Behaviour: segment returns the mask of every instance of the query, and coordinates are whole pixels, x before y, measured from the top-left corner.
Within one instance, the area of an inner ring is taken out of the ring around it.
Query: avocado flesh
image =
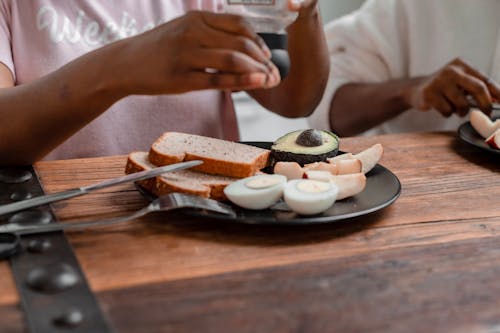
[[[299,131],[295,131],[285,135],[275,141],[271,148],[271,152],[272,164],[281,161],[297,162],[302,165],[315,162],[324,161],[328,158],[333,157],[338,154],[339,144],[339,138],[334,134],[327,131],[321,131],[323,142],[321,145],[312,147],[303,146],[296,143],[297,137],[304,131],[300,130]]]

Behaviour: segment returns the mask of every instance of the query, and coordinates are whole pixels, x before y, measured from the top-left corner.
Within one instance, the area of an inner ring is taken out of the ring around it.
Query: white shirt
[[[477,69],[489,75],[496,81],[500,81],[500,0],[367,0],[360,9],[325,26],[331,60],[331,70],[328,85],[322,101],[309,120],[312,127],[320,129],[329,129],[329,107],[337,89],[347,83],[373,83],[432,74],[457,57],[461,57]],[[442,117],[437,111],[425,112],[414,110],[409,110],[396,117],[366,132],[365,134],[378,134],[416,131],[455,130],[466,120],[455,115],[449,118]]]

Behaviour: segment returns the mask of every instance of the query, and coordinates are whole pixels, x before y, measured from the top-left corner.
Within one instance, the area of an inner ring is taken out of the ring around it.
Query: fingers
[[[300,21],[304,18],[308,18],[315,17],[319,16],[318,0],[288,0],[288,9],[292,12],[298,12],[298,17],[296,22]]]
[[[270,61],[271,54],[260,37],[256,35],[240,16],[202,12],[190,12],[128,40],[130,59],[127,63],[130,79],[126,90],[136,94],[166,94],[181,93],[196,90],[215,89],[244,90],[270,88],[279,84],[280,80],[278,70]],[[138,63],[144,66],[132,66]]]
[[[317,4],[319,0],[289,0],[288,5],[288,9],[291,11],[299,11],[305,9],[310,9],[314,8]]]
[[[280,83],[279,73],[277,69],[274,65],[270,68],[241,53],[222,49],[202,49],[189,55],[184,58],[186,68],[190,68],[188,75],[192,76],[190,83],[194,85],[196,90],[203,89],[220,89],[243,90],[274,87]]]
[[[482,81],[474,77],[470,76],[458,82],[461,88],[473,97],[476,102],[478,107],[483,110],[488,112],[491,108],[492,100],[490,93],[486,84]]]
[[[426,111],[433,109],[437,111],[446,117],[450,117],[454,112],[465,115],[469,109],[469,105],[464,95],[462,90],[458,88],[459,87],[454,84],[442,86],[441,81],[435,80],[429,83],[421,89],[417,96],[417,99],[414,107],[421,111]]]
[[[489,90],[494,101],[500,101],[500,85],[491,79],[489,77],[485,82]]]
[[[265,50],[264,50],[253,40],[243,36],[229,33],[222,31],[209,28],[206,32],[203,39],[199,41],[201,45],[206,48],[213,48],[235,50],[247,55],[259,62],[263,64],[271,63],[270,62],[271,53],[266,45]]]
[[[184,31],[184,45],[188,45],[180,58],[181,71],[192,79],[190,83],[195,90],[204,89],[220,89],[243,90],[273,87],[280,83],[279,71],[270,61],[271,53],[262,38],[255,33],[247,22],[241,16],[226,14],[218,14],[206,12],[190,12],[187,22],[191,22]]]
[[[445,116],[449,116],[453,113],[463,116],[466,115],[470,107],[468,96],[472,97],[476,102],[478,107],[488,114],[491,110],[491,104],[500,90],[496,83],[489,80],[487,76],[474,68],[461,59],[457,58],[444,67],[444,68],[428,79],[420,90],[420,97],[416,98],[421,102],[415,106],[422,110],[425,107],[431,107],[437,110]]]
[[[462,59],[458,58],[454,60],[454,62],[457,66],[458,67],[462,69],[464,73],[476,78],[481,81],[486,85],[489,85],[490,80],[488,76],[479,71]],[[493,87],[495,85],[491,84],[492,88]]]
[[[427,98],[426,104],[430,105],[437,111],[446,117],[450,117],[453,113],[454,111],[454,107],[444,95],[437,92],[432,92]]]
[[[454,112],[460,116],[464,116],[468,113],[469,109],[469,103],[462,90],[457,86],[451,85],[446,88],[443,92],[444,97],[448,103],[451,107],[451,110],[445,110],[443,114],[450,116]]]
[[[272,69],[265,64],[259,62],[247,55],[243,53],[225,49],[199,49],[194,52],[184,55],[183,61],[186,68],[202,71],[208,68],[221,72],[234,73],[244,73],[259,72],[268,75],[272,74]]]
[[[271,56],[271,52],[262,38],[255,33],[247,22],[241,17],[237,15],[223,14],[217,14],[206,12],[198,12],[193,15],[199,15],[205,25],[196,30],[200,37],[196,38],[198,45],[212,52],[192,52],[191,56],[196,56],[198,59],[191,58],[197,69],[208,68],[213,68],[219,71],[228,72],[247,72],[258,71],[271,74],[277,70],[270,60]],[[203,67],[203,62],[207,65]]]
[[[207,12],[198,12],[198,15],[200,15],[203,22],[209,27],[213,29],[240,36],[245,37],[255,42],[261,49],[264,53],[270,57],[270,52],[267,46],[261,37],[256,34],[253,30],[249,23],[242,17],[238,15],[226,14],[219,14]]]
[[[215,89],[222,90],[228,89],[233,90],[251,90],[255,89],[268,88],[272,87],[269,77],[263,73],[243,73],[241,74],[225,73],[193,72],[189,72],[185,77],[186,83],[188,83],[191,90]]]
[[[463,70],[466,74],[475,78],[482,82],[480,85],[484,84],[490,98],[487,102],[491,105],[492,99],[496,100],[500,99],[500,86],[486,75],[482,73],[469,64],[461,58],[457,58],[452,61],[451,64],[457,66]],[[487,106],[485,105],[486,101],[484,99],[484,94],[483,97],[483,102],[484,106],[482,108],[490,109],[490,105]],[[476,99],[477,102],[480,103],[480,101]],[[476,84],[477,87],[480,84]],[[482,92],[477,92],[480,94]]]

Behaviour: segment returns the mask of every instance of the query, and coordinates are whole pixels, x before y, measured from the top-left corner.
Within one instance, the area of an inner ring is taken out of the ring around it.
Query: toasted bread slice
[[[144,152],[133,152],[128,155],[128,157],[125,169],[125,174],[130,174],[142,171],[151,169],[156,166],[149,162],[148,158],[148,154]],[[156,180],[156,176],[155,178],[151,178],[136,182],[139,183],[138,184],[150,192],[155,194]]]
[[[202,160],[204,163],[191,169],[211,174],[240,178],[248,177],[253,175],[261,169],[267,166],[270,152],[269,150],[259,148],[239,143],[201,136],[176,132],[166,132],[152,144],[149,154],[149,161],[158,166],[161,166],[195,159]]]
[[[189,170],[181,170],[168,173],[154,179],[150,179],[139,182],[140,185],[149,191],[158,196],[173,192],[181,192],[200,196],[217,200],[225,200],[226,197],[223,191],[225,187],[237,179],[236,178],[217,175],[212,175],[200,172]],[[126,168],[126,174],[149,169],[156,166],[149,161],[147,152],[132,152],[128,157]]]

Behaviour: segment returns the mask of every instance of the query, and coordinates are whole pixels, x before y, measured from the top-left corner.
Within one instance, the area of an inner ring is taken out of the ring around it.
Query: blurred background
[[[273,141],[280,136],[294,130],[308,128],[307,120],[303,118],[291,119],[282,117],[274,114],[263,108],[244,93],[237,93],[232,95],[235,104],[239,127],[241,140],[244,141]],[[364,0],[320,0],[319,2],[324,23],[346,14],[356,9],[362,4]]]

